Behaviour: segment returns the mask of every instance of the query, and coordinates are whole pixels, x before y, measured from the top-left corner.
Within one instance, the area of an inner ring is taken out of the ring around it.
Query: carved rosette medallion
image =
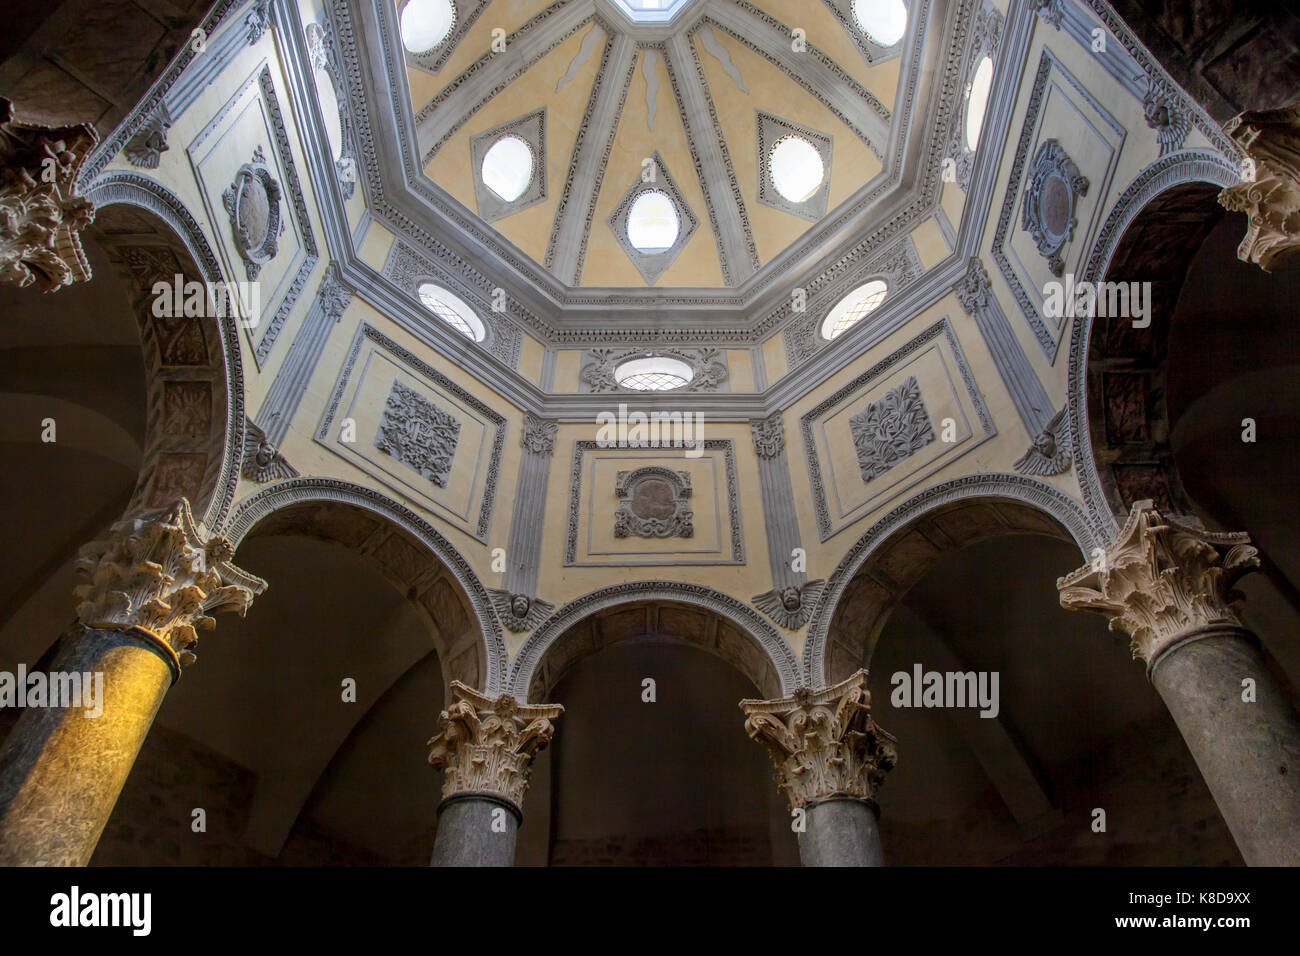
[[[75,571],[85,582],[74,589],[78,622],[87,629],[137,630],[174,656],[174,672],[194,661],[197,631],[214,628],[213,612],[234,611],[242,617],[255,596],[265,590],[266,582],[229,563],[233,550],[227,539],[211,535],[193,518],[188,501],[182,498],[166,509],[129,516],[114,524],[106,537],[81,548]]]
[[[87,199],[76,195],[76,182],[86,156],[98,140],[95,130],[86,124],[58,128],[21,123],[14,119],[13,103],[0,96],[0,284],[23,287],[34,283],[44,293],[73,283],[90,280],[91,270],[80,243],[79,232],[94,221],[95,209]]]
[[[396,459],[414,470],[440,488],[446,487],[460,433],[459,421],[401,382],[394,381],[383,412],[375,442],[376,449]]]
[[[232,235],[237,251],[244,262],[247,279],[251,281],[256,279],[263,265],[271,261],[278,252],[278,239],[283,227],[280,205],[282,189],[272,175],[260,144],[255,150],[251,161],[239,167],[233,182],[223,193],[222,201],[230,220]]]
[[[888,773],[897,763],[896,739],[876,725],[870,715],[870,695],[866,688],[867,670],[860,670],[844,681],[821,691],[799,688],[792,696],[775,700],[744,700],[739,704],[746,717],[745,728],[750,737],[764,744],[773,760],[779,789],[788,795],[792,809],[833,796],[873,800]]]
[[[1243,596],[1232,587],[1245,574],[1260,566],[1256,550],[1245,533],[1225,534],[1205,531],[1160,514],[1149,499],[1136,503],[1115,541],[1085,566],[1057,580],[1061,603],[1067,609],[1083,609],[1108,615],[1111,629],[1129,634],[1134,657],[1149,663],[1186,632],[1213,624],[1243,626],[1235,611]]]
[[[499,795],[520,808],[528,785],[532,757],[549,745],[554,733],[554,722],[564,711],[563,706],[522,704],[509,694],[491,698],[453,679],[451,686],[453,703],[438,716],[438,734],[429,740],[429,764],[445,772],[443,798],[467,792],[488,792]]]
[[[1065,271],[1062,250],[1072,237],[1077,221],[1075,214],[1078,198],[1087,193],[1089,181],[1055,140],[1046,140],[1039,148],[1032,161],[1029,184],[1023,197],[1022,226],[1032,237],[1039,252],[1046,259],[1053,274],[1059,276]]]
[[[923,402],[917,378],[909,377],[902,384],[886,393],[881,399],[850,418],[849,425],[864,483],[868,483],[937,439],[931,421]]]
[[[614,536],[621,539],[632,535],[651,538],[693,537],[693,512],[687,505],[692,492],[690,473],[657,466],[651,466],[628,471],[618,471],[615,493],[621,500],[615,514]]]

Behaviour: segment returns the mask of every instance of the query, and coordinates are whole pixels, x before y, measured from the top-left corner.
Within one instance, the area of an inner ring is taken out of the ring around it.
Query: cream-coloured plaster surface
[[[940,204],[950,223],[954,225],[954,230],[960,234],[960,226],[965,205],[965,194],[955,182],[943,182],[940,197]]]
[[[635,68],[597,201],[581,279],[583,286],[624,286],[643,287],[647,284],[617,239],[608,221],[630,187],[643,181],[643,161],[652,158],[656,149],[699,226],[668,269],[654,282],[656,286],[716,287],[723,283],[715,238],[710,226],[703,193],[693,163],[681,114],[675,102],[663,56],[656,57],[655,73],[659,81],[653,132],[647,122],[646,81],[643,71],[644,51],[638,52]],[[605,82],[621,82],[623,77],[609,76]]]
[[[530,335],[523,333],[519,365],[519,372],[534,384],[540,386],[545,352],[545,346]]]
[[[382,271],[396,238],[395,234],[384,226],[372,220],[358,249],[358,254],[362,261],[377,271]]]
[[[787,357],[782,334],[778,332],[764,340],[761,347],[763,361],[769,387],[788,372]]]
[[[476,181],[479,175],[472,162],[471,139],[483,132],[541,109],[545,109],[547,199],[492,223],[493,227],[535,261],[542,262],[568,170],[568,166],[587,100],[602,55],[603,43],[598,43],[577,75],[557,93],[556,88],[589,30],[598,29],[594,24],[579,31],[538,62],[477,111],[425,165],[426,175],[471,210],[477,211]]]
[[[938,264],[952,252],[935,217],[931,216],[927,218],[911,232],[911,238],[923,268],[927,270]]]
[[[726,352],[728,367],[730,388],[732,392],[753,392],[755,388],[754,380],[755,378],[749,350],[733,349]]]
[[[757,109],[828,135],[832,138],[831,172],[828,211],[853,194],[881,170],[880,164],[863,142],[821,103],[788,78],[786,74],[720,30],[714,30],[720,44],[729,53],[749,93],[742,92],[719,63],[696,38],[695,43],[718,114],[762,262],[768,262],[813,225],[809,220],[758,202]]]
[[[555,359],[552,392],[559,393],[575,393],[579,391],[579,379],[582,350],[567,349],[555,351]]]

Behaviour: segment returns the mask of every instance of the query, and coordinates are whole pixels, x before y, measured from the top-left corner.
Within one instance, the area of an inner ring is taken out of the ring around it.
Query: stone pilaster
[[[522,704],[507,693],[493,699],[457,681],[451,682],[452,704],[438,716],[439,733],[429,741],[429,764],[444,772],[443,800],[439,808],[439,822],[432,862],[436,866],[498,866],[511,864],[533,757],[548,745],[554,733],[553,721],[563,713],[563,706]]]
[[[87,863],[167,690],[194,659],[198,631],[213,628],[215,611],[232,610],[242,615],[266,583],[230,564],[231,546],[222,538],[210,536],[194,519],[183,498],[169,509],[130,516],[116,523],[105,538],[84,547],[76,569],[86,582],[76,588],[78,627],[61,638],[50,663],[50,672],[102,676],[102,712],[93,714],[80,705],[27,708],[0,751],[0,865],[83,865]]]
[[[880,865],[882,861],[875,797],[887,774],[898,761],[893,737],[875,724],[870,713],[870,695],[866,688],[867,671],[860,670],[841,683],[817,692],[801,687],[792,696],[775,700],[745,700],[739,705],[746,716],[745,728],[751,737],[764,745],[775,763],[778,788],[788,795],[792,809],[805,812],[804,829],[799,834],[800,855],[805,865]]]
[[[559,422],[525,413],[521,428],[520,445],[522,452],[506,553],[506,564],[502,588],[489,589],[494,605],[504,626],[514,634],[532,630],[554,609],[554,605],[540,598],[537,593],[542,544],[543,522],[538,518],[545,513],[547,491]]]
[[[98,138],[93,128],[86,124],[64,127],[47,127],[16,122],[13,103],[0,97],[0,283],[19,286],[34,284],[44,293],[91,278],[91,270],[80,243],[79,232],[94,220],[95,209],[89,201],[75,194],[75,185],[83,162]]]
[[[1114,542],[1087,565],[1058,580],[1062,606],[1106,614],[1112,628],[1128,634],[1134,656],[1145,661],[1149,677],[1173,717],[1248,865],[1300,865],[1300,719],[1285,687],[1277,680],[1260,644],[1237,616],[1241,597],[1232,587],[1242,575],[1258,567],[1258,554],[1245,534],[1215,534],[1159,514],[1150,500],[1138,502]]]
[[[1248,232],[1237,250],[1241,261],[1256,263],[1266,271],[1300,247],[1300,99],[1280,109],[1244,112],[1225,125],[1225,130],[1249,157],[1241,181],[1220,191],[1219,203],[1229,210],[1243,212],[1248,216]]]

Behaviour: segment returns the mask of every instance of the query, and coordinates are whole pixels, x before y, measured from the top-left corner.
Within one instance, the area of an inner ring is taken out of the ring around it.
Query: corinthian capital
[[[1118,538],[1103,552],[1099,550],[1091,563],[1057,580],[1061,605],[1067,609],[1084,609],[1108,615],[1111,629],[1129,634],[1133,655],[1150,664],[1159,653],[1187,631],[1215,623],[1241,624],[1235,609],[1243,597],[1232,587],[1241,576],[1259,566],[1257,552],[1246,534],[1219,534],[1182,524],[1158,513],[1150,500],[1136,502]]]
[[[529,783],[531,758],[548,745],[554,733],[553,721],[563,713],[563,706],[521,704],[508,693],[492,699],[458,681],[451,681],[453,703],[439,715],[439,733],[427,742],[430,747],[429,764],[445,772],[443,798],[466,792],[492,792],[520,806]]]
[[[870,695],[866,688],[867,670],[860,670],[846,680],[819,692],[800,687],[792,696],[775,700],[742,700],[740,706],[746,715],[745,730],[768,749],[775,765],[778,787],[789,796],[792,809],[829,796],[847,796],[873,800],[887,773],[897,762],[894,738],[875,724],[870,715]]]
[[[232,547],[225,538],[210,535],[192,517],[188,501],[182,498],[166,509],[129,516],[114,524],[106,537],[81,548],[75,571],[87,582],[74,588],[79,623],[90,629],[140,630],[173,656],[175,669],[193,662],[198,630],[209,630],[216,625],[211,613],[230,610],[243,616],[254,596],[265,590],[266,582],[231,565]]]
[[[1244,112],[1226,124],[1225,130],[1249,156],[1242,182],[1223,189],[1219,195],[1219,203],[1229,210],[1245,212],[1248,217],[1248,232],[1237,250],[1241,261],[1253,262],[1269,272],[1273,264],[1300,248],[1300,99],[1281,109]]]
[[[99,137],[88,124],[54,128],[16,122],[11,101],[0,97],[0,284],[23,286],[35,283],[44,293],[91,277],[91,270],[80,243],[79,231],[93,221],[95,210],[89,201],[75,194],[75,186],[82,162]]]

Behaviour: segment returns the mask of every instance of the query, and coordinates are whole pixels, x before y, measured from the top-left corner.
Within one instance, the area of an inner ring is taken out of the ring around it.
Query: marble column
[[[438,808],[438,824],[431,866],[513,866],[517,831],[522,821],[522,802],[529,783],[531,759],[548,745],[554,733],[553,721],[563,713],[563,706],[521,704],[508,693],[492,699],[455,680],[451,685],[453,703],[438,716],[439,733],[430,740],[429,764],[444,771],[443,799]]]
[[[1176,722],[1246,862],[1251,865],[1300,865],[1300,716],[1257,639],[1236,615],[1241,596],[1232,587],[1241,576],[1258,567],[1259,559],[1246,534],[1215,534],[1160,514],[1149,500],[1136,503],[1116,540],[1090,563],[1057,581],[1062,606],[1107,614],[1112,628],[1130,636],[1133,655],[1146,663],[1148,675]]]
[[[229,563],[232,548],[223,538],[211,536],[192,517],[188,503],[183,498],[167,509],[134,515],[116,522],[106,538],[82,548],[76,571],[86,582],[76,588],[78,625],[60,639],[48,673],[81,675],[81,684],[102,687],[102,697],[93,704],[84,696],[71,706],[28,706],[0,750],[0,865],[85,865],[89,860],[165,694],[194,657],[198,631],[213,628],[215,611],[233,610],[242,615],[266,583]]]
[[[897,759],[894,738],[875,724],[870,715],[870,695],[866,688],[867,671],[861,669],[845,681],[820,691],[799,688],[792,696],[775,700],[745,700],[739,705],[746,715],[745,730],[768,749],[775,765],[778,786],[789,798],[803,866],[883,866],[883,857],[877,821],[880,812],[874,796]]]

